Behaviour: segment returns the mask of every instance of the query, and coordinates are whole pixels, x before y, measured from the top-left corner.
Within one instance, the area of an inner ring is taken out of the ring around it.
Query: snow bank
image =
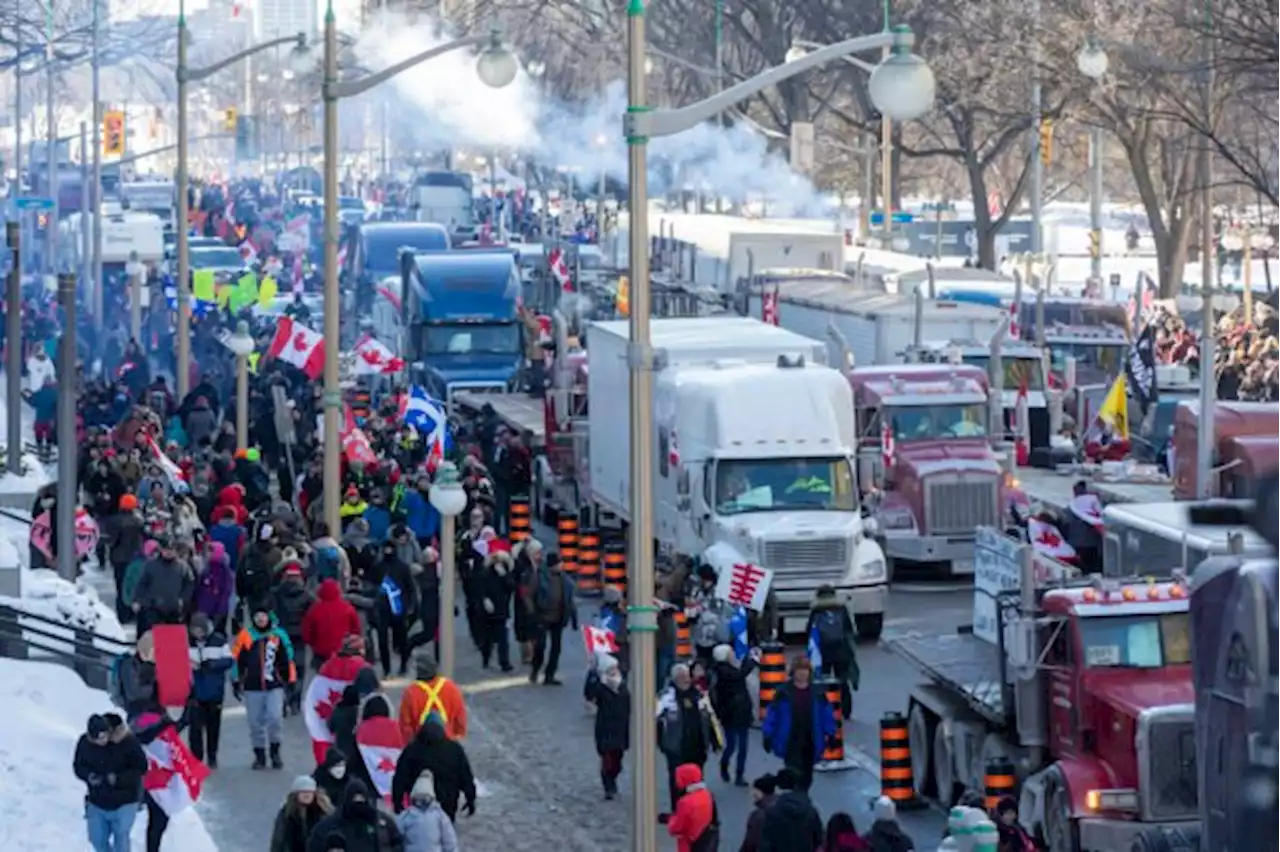
[[[75,746],[91,713],[112,710],[105,693],[87,688],[71,670],[52,664],[0,659],[0,705],[5,708],[5,724],[0,725],[0,845],[26,852],[77,852],[88,848],[83,815],[85,786],[71,773]],[[217,852],[216,845],[205,828],[198,811],[189,809],[172,821],[164,839],[163,852]],[[135,824],[132,849],[144,850],[145,814]]]
[[[56,477],[38,457],[32,454],[24,453],[21,459],[21,465],[24,473],[16,476],[6,472],[0,476],[0,494],[26,494],[35,495],[38,490]]]

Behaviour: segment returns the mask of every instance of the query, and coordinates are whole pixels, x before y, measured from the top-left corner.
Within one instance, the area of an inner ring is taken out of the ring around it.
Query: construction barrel
[[[606,543],[604,550],[603,563],[603,583],[605,588],[616,588],[626,600],[627,588],[627,545],[622,540]]]
[[[530,501],[528,495],[514,495],[510,498],[509,515],[509,541],[514,544],[525,541],[531,537]]]
[[[690,662],[694,657],[694,650],[691,638],[691,630],[688,617],[682,608],[674,612],[674,620],[676,628],[676,635],[675,654],[678,662]]]
[[[835,733],[825,745],[820,762],[814,767],[819,770],[828,771],[851,768],[852,763],[846,760],[843,733],[843,717],[841,699],[841,682],[834,678],[824,678],[817,682],[832,709],[835,719]]]
[[[765,716],[769,706],[776,696],[777,689],[787,681],[785,647],[780,641],[766,641],[760,647],[761,651],[759,663],[759,715],[762,720]]]
[[[881,780],[882,794],[890,799],[900,808],[921,807],[923,803],[915,792],[911,759],[907,719],[897,712],[884,714],[880,722]]]
[[[1007,757],[1002,756],[990,759],[986,764],[984,776],[984,804],[988,812],[994,812],[998,805],[1001,798],[1008,796],[1015,796],[1017,783],[1015,764]]]
[[[601,569],[601,544],[599,531],[593,528],[581,528],[578,537],[578,562],[577,589],[580,594],[589,595],[599,594],[601,587],[600,579]]]
[[[579,540],[578,517],[575,512],[564,511],[560,513],[557,523],[558,546],[562,562],[562,570],[569,575],[577,575],[579,568]]]

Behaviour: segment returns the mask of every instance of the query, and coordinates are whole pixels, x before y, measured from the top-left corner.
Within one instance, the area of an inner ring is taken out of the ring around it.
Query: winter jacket
[[[439,566],[435,562],[426,566],[416,565],[411,567],[418,597],[418,614],[425,636],[434,637],[439,625],[440,590]]]
[[[195,585],[190,566],[185,562],[177,559],[167,560],[158,555],[146,561],[134,593],[134,601],[144,609],[152,609],[167,613],[185,613],[189,611]]]
[[[371,504],[364,511],[363,516],[369,526],[369,538],[376,543],[380,543],[386,540],[392,521],[390,512],[385,505]]]
[[[744,838],[738,852],[760,852],[761,848],[760,844],[764,822],[767,813],[776,800],[776,795],[770,794],[759,800],[749,816],[746,824]]]
[[[515,590],[515,581],[509,565],[491,561],[476,573],[474,585],[480,601],[489,600],[493,606],[493,612],[489,613],[488,608],[484,608],[486,617],[504,621],[510,618],[512,598]]]
[[[276,587],[273,594],[273,610],[280,626],[293,642],[303,639],[303,624],[306,614],[316,601],[299,578],[298,580],[283,579]]]
[[[75,776],[88,785],[86,802],[104,810],[115,810],[122,806],[136,803],[141,799],[143,779],[148,767],[148,762],[142,747],[135,737],[128,735],[118,742],[110,740],[101,746],[96,743],[83,734],[76,745],[73,763]]]
[[[837,599],[832,600],[820,599],[813,603],[803,635],[807,637],[812,635],[814,627],[827,611],[834,611],[841,623],[842,639],[834,645],[823,643],[820,649],[824,668],[836,667],[845,669],[851,689],[857,690],[860,682],[860,673],[856,656],[856,636],[854,624],[843,603]]]
[[[214,631],[202,642],[191,639],[189,652],[193,670],[192,698],[202,702],[220,702],[224,700],[227,675],[234,662],[225,635]]]
[[[405,493],[402,505],[405,516],[405,525],[418,540],[434,538],[439,531],[440,521],[439,513],[431,505],[427,496],[419,489],[408,489]]]
[[[596,706],[594,736],[598,753],[603,754],[608,751],[619,750],[626,751],[629,747],[629,731],[631,714],[630,696],[628,688],[624,682],[615,690],[604,684],[596,672],[592,671],[588,674],[584,689],[584,698]]]
[[[229,566],[226,555],[218,557],[210,557],[204,570],[200,572],[195,585],[193,611],[203,613],[215,621],[223,618],[229,614],[231,594],[234,588],[234,576]]]
[[[351,575],[351,563],[342,545],[330,536],[324,536],[314,540],[311,545],[313,553],[312,560],[312,571],[313,575],[317,574],[321,560],[321,552],[332,550],[337,559],[339,567],[339,576],[334,578],[339,580],[340,585],[344,585],[349,579]],[[320,581],[328,578],[320,575]]]
[[[399,813],[414,783],[425,769],[433,773],[437,801],[452,821],[456,816],[460,798],[468,803],[474,803],[476,798],[475,781],[467,755],[461,744],[447,737],[439,725],[431,724],[424,726],[402,752],[397,764],[392,783],[392,801]]]
[[[682,764],[675,769],[676,789],[682,793],[667,824],[669,834],[676,839],[677,852],[689,852],[703,848],[715,851],[717,844],[701,847],[694,845],[700,842],[705,844],[710,842],[703,836],[710,831],[718,832],[718,827],[715,823],[716,808],[712,795],[703,782],[702,769],[697,764]]]
[[[376,588],[378,603],[384,613],[403,616],[408,618],[416,614],[417,604],[417,586],[408,565],[397,557],[388,559],[384,557],[376,566],[373,579],[377,584]],[[392,592],[388,588],[392,586],[398,591],[394,604]]]
[[[577,620],[575,605],[575,583],[570,575],[560,570],[552,571],[545,568],[538,571],[534,601],[534,609],[540,623],[554,627],[563,627],[572,622],[576,630]],[[551,585],[554,581],[562,585],[562,606],[557,612],[553,607],[551,600]]]
[[[108,558],[113,566],[125,566],[141,552],[145,537],[142,519],[136,512],[124,512],[110,516],[106,525],[109,531],[107,540]]]
[[[672,685],[660,694],[657,707],[658,745],[668,761],[678,764],[693,763],[700,765],[705,762],[707,754],[714,749],[718,749],[722,739],[709,702],[695,686],[681,693]],[[689,730],[689,725],[697,725],[696,731]]]
[[[120,656],[113,664],[113,679],[112,700],[125,711],[127,717],[131,720],[140,713],[153,709],[157,706],[157,684],[155,664],[142,659],[133,652]]]
[[[467,731],[467,709],[462,693],[453,681],[438,674],[431,682],[415,681],[406,688],[401,697],[398,720],[405,741],[414,740],[430,714],[434,712],[440,719],[448,737],[457,740],[465,738]]]
[[[758,852],[820,852],[824,840],[824,832],[821,818],[806,794],[799,791],[786,791],[779,794],[773,804],[765,813],[762,825]]]
[[[306,852],[329,852],[333,847],[328,844],[329,838],[335,834],[343,838],[345,852],[405,852],[404,841],[393,819],[377,810],[376,796],[362,781],[352,780],[345,788],[344,795],[338,810],[323,819],[312,831]],[[364,815],[357,813],[353,803],[355,794],[362,795],[373,808]]]
[[[245,544],[246,535],[244,529],[237,523],[229,519],[220,520],[209,528],[208,535],[210,540],[222,544],[228,557],[230,569],[233,573],[237,571],[239,556]]]
[[[325,658],[331,657],[339,651],[346,635],[360,635],[361,627],[358,615],[351,603],[343,598],[337,580],[324,580],[318,588],[318,600],[311,604],[302,618],[300,628],[303,641],[318,656]]]
[[[362,760],[356,740],[356,731],[359,720],[361,701],[367,696],[376,692],[378,688],[378,680],[375,671],[367,666],[358,672],[353,682],[346,687],[339,702],[334,708],[328,721],[328,726],[334,737],[334,744],[343,754],[351,756],[348,762],[348,772],[354,776],[352,762]]]
[[[273,613],[268,629],[260,631],[252,622],[239,632],[231,649],[231,655],[234,661],[231,678],[247,691],[270,691],[295,682],[296,678],[292,647],[288,635],[279,626]]]
[[[84,490],[90,501],[92,514],[100,519],[113,515],[118,512],[119,500],[127,490],[123,477],[117,472],[104,464],[87,476],[84,486]]]
[[[307,852],[309,839],[314,829],[326,816],[316,800],[309,805],[304,807],[286,805],[281,808],[275,819],[269,848],[269,852]]]
[[[209,407],[207,403],[197,403],[187,416],[185,425],[188,441],[187,446],[191,448],[198,447],[202,441],[207,438],[211,441],[218,427],[218,420],[216,415]]]
[[[913,852],[915,846],[910,837],[903,832],[899,824],[894,820],[876,820],[865,838],[873,852]]]
[[[348,766],[345,754],[335,746],[330,746],[327,750],[324,757],[311,775],[316,782],[319,789],[327,795],[331,801],[341,801],[347,780],[344,772],[343,778],[337,778],[332,773],[333,768],[339,763]]]
[[[456,833],[451,821],[438,802],[434,800],[428,805],[414,803],[396,817],[396,821],[404,840],[405,852],[457,852],[458,846]]]
[[[775,756],[786,760],[792,724],[792,698],[793,685],[788,681],[780,686],[768,708],[761,730],[763,739]],[[822,690],[817,684],[810,684],[814,761],[820,760],[828,738],[834,736],[836,728],[833,708],[828,703]]]
[[[722,725],[727,728],[746,728],[752,726],[755,715],[752,701],[747,684],[747,678],[755,666],[755,661],[747,657],[740,665],[732,662],[718,662],[713,665],[711,672],[711,688],[710,695],[712,706]]]

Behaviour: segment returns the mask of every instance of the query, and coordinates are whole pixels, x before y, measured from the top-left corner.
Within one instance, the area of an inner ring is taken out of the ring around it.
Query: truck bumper
[[[1175,829],[1184,829],[1198,826],[1198,821],[1154,822],[1141,822],[1100,818],[1085,818],[1078,821],[1081,849],[1094,850],[1129,849],[1138,836],[1149,830],[1162,828]]]
[[[894,535],[886,537],[883,543],[884,550],[891,558],[923,563],[942,562],[949,562],[953,564],[953,573],[973,573],[974,539],[971,537],[953,537],[910,535]]]
[[[851,615],[883,613],[886,609],[889,589],[887,583],[864,586],[836,586],[837,596],[842,600]],[[790,632],[804,629],[813,600],[813,593],[809,591],[789,591],[777,590],[776,595],[779,614],[783,622],[784,629]]]

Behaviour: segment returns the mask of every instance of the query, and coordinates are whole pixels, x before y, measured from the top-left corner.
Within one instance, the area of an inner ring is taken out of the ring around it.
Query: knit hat
[[[622,598],[622,593],[620,589],[615,586],[606,586],[603,591],[603,602],[609,604],[617,604],[621,602]]]
[[[413,784],[410,795],[412,799],[430,800],[434,800],[436,795],[433,775],[430,770],[424,770]]]
[[[896,806],[892,799],[886,796],[880,796],[875,801],[873,807],[873,814],[876,821],[893,821],[897,819]]]
[[[726,663],[730,661],[733,654],[733,650],[731,646],[726,644],[719,644],[714,647],[712,652],[713,660],[719,663]]]
[[[438,665],[432,653],[419,653],[414,657],[415,672],[418,679],[428,681],[434,679],[438,673]]]
[[[128,493],[121,496],[119,500],[119,509],[122,511],[132,511],[138,509],[138,502],[137,498],[134,494]]]
[[[155,540],[147,540],[143,545],[142,550],[143,556],[149,558],[155,554],[159,546]]]
[[[293,781],[291,785],[290,791],[294,793],[312,793],[316,792],[318,787],[317,783],[313,777],[309,775],[299,775]]]
[[[89,717],[87,725],[87,734],[90,739],[95,739],[108,733],[110,729],[104,718],[98,714],[94,714]]]
[[[766,774],[757,778],[752,782],[752,786],[766,796],[774,794],[777,786],[774,774]]]

